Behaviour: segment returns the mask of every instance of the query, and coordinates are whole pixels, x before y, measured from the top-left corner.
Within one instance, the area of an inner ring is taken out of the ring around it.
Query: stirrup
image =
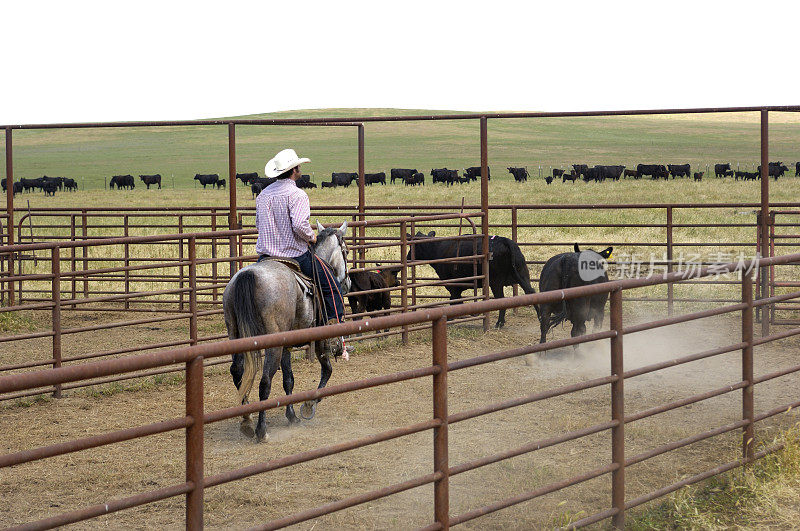
[[[324,340],[325,350],[326,355],[333,355],[335,359],[341,356],[344,350],[343,338],[340,336],[335,337]],[[334,318],[329,320],[326,325],[338,324],[340,322]]]

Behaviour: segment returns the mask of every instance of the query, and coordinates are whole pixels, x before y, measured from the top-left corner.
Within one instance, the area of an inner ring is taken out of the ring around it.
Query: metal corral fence
[[[637,260],[648,267],[669,270],[688,265],[694,267],[732,260],[737,255],[753,258],[761,247],[758,203],[722,203],[716,204],[658,203],[652,204],[510,205],[490,205],[489,233],[509,237],[520,245],[536,280],[541,265],[552,255],[570,250],[574,242],[586,247],[613,245],[618,250],[610,265],[632,273],[632,261]],[[227,226],[228,208],[191,207],[176,209],[72,209],[66,208],[34,209],[22,215],[17,225],[17,242],[72,241],[99,238],[217,231]],[[351,226],[352,268],[377,268],[376,263],[401,265],[400,257],[387,255],[388,250],[399,243],[400,234],[385,231],[385,225],[355,222],[361,218],[371,220],[401,216],[407,218],[410,233],[425,228],[412,218],[437,213],[480,210],[480,205],[388,205],[367,207],[362,215],[355,206],[325,206],[312,208],[313,216],[327,222],[350,220]],[[702,284],[707,290],[683,288],[676,295],[673,283],[639,300],[665,303],[669,314],[675,302],[729,302],[737,297],[730,280],[697,280],[683,285]],[[800,247],[800,221],[796,216],[800,204],[778,203],[769,216],[770,254],[796,252]],[[254,227],[254,208],[239,208],[236,228]],[[255,243],[254,234],[240,234],[233,246],[240,257]],[[16,274],[20,276],[42,257],[22,253],[16,263]],[[799,309],[794,302],[774,307],[770,321],[795,323],[789,317],[776,317],[775,311]],[[796,278],[776,279],[770,274],[770,295],[777,289],[791,287]],[[18,283],[18,297],[22,302],[40,295],[29,292]],[[72,249],[71,263],[83,260],[84,270],[91,259],[76,255]],[[218,283],[228,279],[229,270],[213,278]],[[710,284],[728,285],[728,289],[708,290]],[[229,250],[214,245],[214,257]],[[581,222],[565,219],[568,214],[580,216]],[[454,222],[432,228],[455,228]],[[714,218],[698,223],[696,217]],[[394,293],[397,304],[401,295]],[[636,221],[619,220],[620,216]],[[139,255],[138,260],[151,258]],[[164,282],[176,282],[165,277]]]
[[[252,235],[254,230],[245,230],[97,239],[16,245],[0,247],[0,257],[13,253],[22,256],[40,253],[39,271],[2,277],[3,285],[27,286],[19,291],[18,305],[4,307],[5,316],[27,312],[26,326],[32,319],[38,329],[0,336],[0,351],[3,361],[0,372],[18,372],[49,366],[57,368],[64,364],[182,345],[190,345],[227,338],[222,325],[222,293],[232,272],[256,259],[255,255],[227,256],[227,240]],[[398,286],[349,293],[353,297],[386,292],[397,293],[398,304],[390,310],[346,315],[351,320],[379,314],[404,313],[455,302],[468,302],[488,298],[480,241],[475,222],[483,216],[479,212],[392,218],[360,222],[395,234],[386,241],[372,244],[373,248],[392,248],[392,252],[400,256]],[[414,249],[419,242],[445,242],[462,240],[473,241],[472,252],[456,257],[417,261]],[[443,262],[473,264],[471,275],[442,280],[416,276],[416,267]],[[446,221],[461,222],[459,229],[435,238],[406,239],[410,227],[437,226]],[[65,389],[179,371],[174,367],[72,384]],[[428,325],[415,325],[384,332],[378,331],[351,339],[357,342],[398,333],[406,343],[409,334]],[[471,291],[453,302],[441,294],[430,294],[430,289],[461,283]],[[0,396],[4,400],[51,392],[59,398],[63,388],[56,387]],[[209,320],[212,328],[224,333],[198,334],[198,320]],[[125,346],[120,347],[117,340],[104,340],[109,331],[124,331]],[[481,319],[488,328],[488,315],[458,319],[462,321]],[[82,315],[92,315],[92,324],[85,324]],[[95,349],[105,342],[109,348]],[[165,333],[172,336],[165,342]]]
[[[579,528],[611,517],[614,527],[623,527],[626,511],[685,486],[752,462],[782,447],[781,443],[755,452],[755,424],[800,406],[797,395],[788,397],[789,403],[762,404],[757,414],[754,407],[756,385],[800,371],[800,364],[759,376],[754,375],[753,347],[800,334],[800,327],[758,338],[754,338],[753,309],[800,297],[800,291],[753,301],[752,263],[728,263],[722,268],[675,272],[662,277],[623,280],[570,289],[417,311],[412,313],[243,339],[198,345],[82,365],[0,377],[0,393],[23,393],[32,389],[64,386],[89,379],[164,368],[183,363],[186,377],[186,413],[183,417],[36,448],[25,449],[0,456],[1,468],[176,430],[185,430],[186,482],[83,508],[25,524],[28,529],[50,528],[177,496],[185,496],[186,528],[200,529],[204,521],[204,489],[432,429],[433,435],[433,472],[286,516],[260,525],[259,529],[273,529],[298,523],[424,485],[433,484],[434,519],[425,529],[444,529],[610,473],[611,493],[608,508],[569,524]],[[211,475],[204,476],[204,425],[272,408],[393,383],[431,377],[433,384],[433,416],[425,421]],[[299,344],[340,335],[422,324],[432,325],[432,364],[424,367],[370,378],[214,411],[204,411],[204,362],[248,350]],[[610,293],[610,330],[497,352],[448,363],[447,321],[477,313],[590,296],[601,293]],[[609,375],[456,412],[448,409],[448,373],[542,351],[610,339],[611,367]],[[448,456],[448,427],[453,424],[510,408],[601,386],[609,386],[610,415],[607,421],[558,434],[467,462],[451,463]],[[610,432],[610,461],[574,475],[504,499],[489,502],[458,514],[450,514],[449,478],[497,462],[598,433]],[[627,327],[623,322],[623,291],[709,276],[721,270],[742,272],[740,302]],[[623,370],[624,338],[640,331],[741,311],[741,341],[630,370]],[[730,352],[741,352],[741,380],[710,391],[634,412],[626,412],[624,387],[626,380],[681,364],[709,358]],[[626,468],[684,446],[742,429],[741,458],[714,467],[636,498],[626,499]],[[625,454],[625,427],[638,420],[741,390],[741,419],[632,455]],[[800,253],[762,260],[761,268],[800,262]],[[195,289],[188,292],[190,307],[199,305]]]

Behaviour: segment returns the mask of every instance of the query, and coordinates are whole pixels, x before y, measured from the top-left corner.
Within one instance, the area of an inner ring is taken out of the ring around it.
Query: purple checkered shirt
[[[264,189],[256,198],[256,226],[258,230],[258,237],[256,245],[256,251],[259,255],[266,254],[273,256],[293,258],[304,254],[308,249],[308,243],[314,234],[309,222],[310,214],[310,205],[308,196],[304,191],[298,188],[293,180],[286,178],[277,181]]]

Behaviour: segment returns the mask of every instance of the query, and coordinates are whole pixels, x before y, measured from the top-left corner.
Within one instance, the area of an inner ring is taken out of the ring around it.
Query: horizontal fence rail
[[[202,527],[204,490],[233,481],[428,430],[433,432],[433,472],[292,514],[263,524],[260,528],[269,529],[288,526],[423,485],[433,484],[434,520],[428,528],[444,529],[601,476],[610,476],[611,496],[609,508],[569,524],[578,528],[610,517],[614,526],[623,527],[626,510],[703,479],[746,464],[780,448],[781,444],[755,452],[755,423],[797,407],[797,395],[787,404],[770,404],[768,410],[756,415],[754,404],[756,384],[800,371],[799,365],[756,377],[753,368],[753,346],[800,334],[800,327],[757,339],[754,335],[754,308],[772,305],[782,296],[753,301],[752,269],[757,266],[763,269],[800,262],[800,253],[763,259],[756,263],[727,263],[721,269],[742,274],[738,303],[628,327],[623,324],[623,291],[711,276],[715,269],[673,272],[664,276],[622,280],[548,292],[434,308],[314,328],[219,342],[209,342],[79,365],[0,376],[0,393],[23,393],[31,389],[60,388],[91,378],[103,378],[139,371],[161,370],[177,363],[184,364],[186,380],[186,415],[157,423],[0,455],[0,468],[175,430],[186,431],[186,482],[45,518],[28,524],[29,528],[50,528],[171,497],[185,495],[187,528]],[[202,472],[204,425],[278,407],[418,378],[433,378],[433,415],[427,420],[364,437],[277,458],[258,464],[207,476]],[[215,411],[203,410],[203,363],[250,350],[297,344],[338,336],[428,323],[432,331],[432,363],[419,368],[386,374]],[[475,314],[575,299],[605,293],[610,295],[610,327],[607,331],[492,353],[473,358],[449,362],[447,358],[447,322]],[[562,347],[606,340],[611,342],[611,370],[608,376],[538,392],[468,410],[451,412],[447,404],[450,372]],[[609,420],[453,465],[448,458],[448,425],[526,404],[593,388],[607,388],[611,410]],[[449,510],[449,478],[480,467],[599,433],[610,433],[611,462],[557,481],[453,515]],[[624,337],[645,330],[731,312],[741,313],[742,342],[627,371],[623,369]],[[624,383],[628,379],[676,365],[735,351],[741,352],[742,379],[721,388],[635,412],[625,411]],[[715,467],[633,499],[625,498],[625,469],[669,452],[734,430],[742,430],[741,458]],[[630,423],[720,395],[741,391],[741,419],[631,456],[625,453],[625,426]],[[196,304],[196,297],[191,296],[190,305]],[[798,290],[790,298],[800,297]]]

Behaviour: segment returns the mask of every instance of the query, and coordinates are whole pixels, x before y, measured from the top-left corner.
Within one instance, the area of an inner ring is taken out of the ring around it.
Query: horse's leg
[[[236,388],[239,389],[241,385],[244,371],[244,353],[232,354],[232,363],[230,367],[230,371]],[[248,437],[254,437],[254,432],[251,423],[251,419],[249,414],[243,415],[240,427],[240,431]],[[242,405],[248,403],[247,398],[242,400]]]
[[[332,374],[332,365],[330,360],[330,356],[322,351],[317,351],[317,357],[321,365],[321,375],[318,389],[321,389],[325,387]],[[306,420],[310,420],[314,417],[316,410],[316,406],[323,398],[318,398],[303,403],[300,412],[301,416]]]
[[[269,396],[272,380],[277,370],[280,363],[280,357],[283,347],[274,347],[265,350],[265,355],[262,376],[259,386],[259,401],[265,401]],[[265,410],[260,410],[255,430],[257,442],[261,442],[267,438],[266,429]]]
[[[281,360],[281,368],[283,383],[283,388],[287,396],[293,392],[294,381],[291,363],[291,354],[288,348],[284,348]],[[286,410],[286,416],[290,424],[299,422],[294,410],[293,404],[288,404]]]

